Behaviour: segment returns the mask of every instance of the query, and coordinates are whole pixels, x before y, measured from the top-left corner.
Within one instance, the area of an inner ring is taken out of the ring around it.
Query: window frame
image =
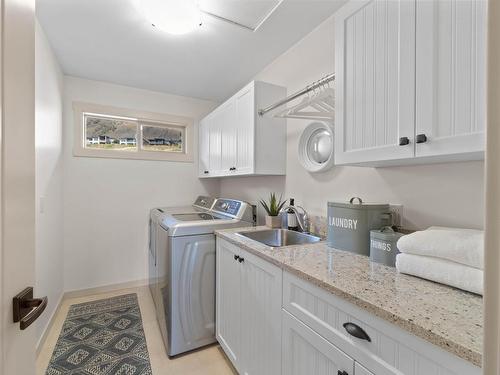
[[[168,114],[150,112],[95,104],[80,102],[73,102],[74,122],[74,137],[73,155],[79,157],[146,160],[161,161],[194,162],[194,121],[192,118]],[[97,149],[93,149],[85,147],[86,141],[85,130],[85,114],[108,117],[113,118],[113,117],[126,119],[137,121],[137,151],[126,151]],[[183,152],[178,152],[158,151],[146,150],[142,149],[143,146],[142,127],[150,125],[170,128],[175,127],[180,128],[183,133]]]

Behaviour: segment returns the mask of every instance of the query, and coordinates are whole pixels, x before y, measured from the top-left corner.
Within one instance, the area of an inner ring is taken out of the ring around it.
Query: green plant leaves
[[[274,192],[270,193],[269,201],[267,202],[261,198],[260,203],[262,205],[266,212],[269,216],[278,216],[281,210],[285,204],[287,200],[282,200],[282,196],[281,194],[279,199],[277,199],[276,195]]]

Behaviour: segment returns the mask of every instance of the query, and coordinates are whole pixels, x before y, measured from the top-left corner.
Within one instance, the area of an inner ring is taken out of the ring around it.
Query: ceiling
[[[337,10],[346,1],[340,0],[284,0],[255,32],[207,15],[203,16],[203,25],[193,32],[183,35],[171,35],[154,28],[137,8],[137,0],[37,0],[37,16],[52,46],[65,74],[141,88],[218,101],[225,99],[250,80],[257,73]],[[253,28],[259,24],[279,2],[275,0],[201,0],[202,9]]]

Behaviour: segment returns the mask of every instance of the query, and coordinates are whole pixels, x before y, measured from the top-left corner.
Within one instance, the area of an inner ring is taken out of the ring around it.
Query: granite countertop
[[[270,229],[265,227],[249,227],[216,231],[216,235],[262,258],[299,277],[309,281],[371,313],[476,365],[481,367],[482,355],[483,317],[483,301],[480,296],[411,276],[398,273],[394,268],[370,262],[368,257],[330,248],[323,242],[311,244],[273,248],[236,234],[236,232]]]

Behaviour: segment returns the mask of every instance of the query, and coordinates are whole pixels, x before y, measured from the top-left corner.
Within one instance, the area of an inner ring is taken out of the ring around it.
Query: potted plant
[[[281,210],[286,202],[286,200],[282,200],[282,195],[278,200],[275,193],[270,193],[270,197],[268,202],[262,199],[261,198],[260,203],[265,210],[267,214],[266,219],[266,226],[273,228],[281,228],[281,218],[279,215]]]

